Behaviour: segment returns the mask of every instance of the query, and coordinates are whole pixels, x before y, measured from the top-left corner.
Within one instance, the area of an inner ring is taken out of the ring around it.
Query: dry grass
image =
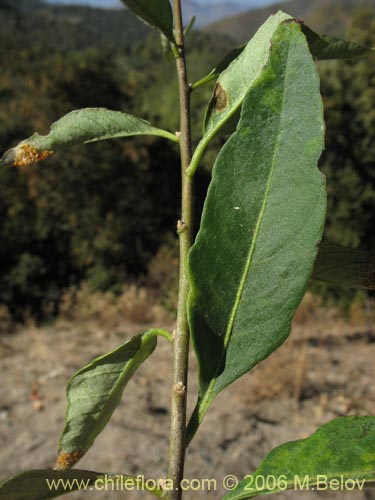
[[[346,342],[341,332],[354,333],[359,329],[371,331],[373,327],[374,307],[374,302],[369,299],[354,301],[347,313],[341,309],[330,306],[326,307],[323,303],[323,299],[307,292],[294,317],[292,333],[285,343],[263,362],[256,366],[252,373],[249,400],[254,403],[279,397],[286,397],[299,401],[302,397],[304,388],[308,382],[309,371],[313,366],[309,354],[309,342],[313,341],[317,347],[328,339],[335,342]]]
[[[296,343],[293,337],[290,337],[282,347],[273,354],[266,360],[253,369],[251,378],[249,394],[251,403],[257,403],[261,401],[274,399],[276,397],[285,397],[292,398],[298,401],[300,398],[302,390],[308,371],[308,361],[306,343]]]
[[[99,326],[110,327],[115,327],[124,321],[140,324],[157,323],[169,323],[175,318],[177,306],[178,282],[178,242],[174,239],[168,239],[160,248],[149,264],[147,270],[147,276],[139,279],[137,283],[125,284],[120,293],[93,291],[85,282],[78,288],[72,288],[64,293],[59,310],[60,319],[73,321],[96,322]]]
[[[8,309],[5,305],[0,305],[0,334],[4,333],[8,333],[13,329],[14,325],[11,315]]]
[[[125,285],[120,294],[115,294],[111,292],[93,292],[87,285],[83,284],[78,290],[74,289],[69,290],[64,294],[60,308],[60,319],[74,321],[95,321],[99,326],[114,327],[125,320],[134,323],[148,324],[149,323],[163,323],[170,318],[166,310],[158,304],[158,297],[154,290],[133,284]]]

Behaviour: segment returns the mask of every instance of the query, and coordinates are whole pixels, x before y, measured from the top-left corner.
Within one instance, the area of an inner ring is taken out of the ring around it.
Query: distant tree
[[[331,240],[344,244],[371,249],[375,249],[374,221],[375,199],[375,170],[374,166],[375,148],[375,71],[374,58],[354,61],[341,61],[322,67],[322,92],[325,100],[327,125],[326,148],[322,161],[323,170],[327,175],[327,182],[329,193],[328,224],[325,235]],[[347,36],[367,46],[375,46],[375,9],[364,9],[357,12]]]

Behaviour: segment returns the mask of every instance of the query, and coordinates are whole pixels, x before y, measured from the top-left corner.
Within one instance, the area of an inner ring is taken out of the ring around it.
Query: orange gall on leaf
[[[54,468],[56,470],[66,470],[71,468],[82,458],[84,454],[84,450],[76,450],[78,451],[71,452],[67,452],[61,451],[58,456],[56,462],[56,464]]]
[[[14,149],[13,165],[21,167],[30,165],[38,162],[44,160],[55,153],[51,150],[47,150],[41,151],[34,147],[28,144],[22,144]]]

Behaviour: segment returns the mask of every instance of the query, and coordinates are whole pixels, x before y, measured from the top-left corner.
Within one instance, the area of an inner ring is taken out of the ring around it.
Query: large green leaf
[[[163,130],[154,127],[146,121],[137,117],[118,111],[113,111],[102,108],[87,108],[71,112],[52,124],[50,132],[46,135],[35,134],[20,143],[15,147],[6,152],[0,162],[22,166],[31,164],[47,158],[55,152],[76,145],[110,139],[139,135],[155,135],[167,138],[175,142],[177,141],[175,135]]]
[[[169,0],[121,0],[134,14],[147,24],[158,29],[172,42],[174,42],[173,29],[173,14]]]
[[[189,259],[191,288],[189,299],[189,321],[200,368],[200,390],[199,401],[189,428],[190,435],[195,431],[212,401],[219,392],[275,350],[288,336],[293,315],[304,293],[311,274],[323,228],[326,208],[326,194],[324,178],[316,167],[323,148],[324,132],[323,108],[319,90],[319,77],[300,26],[295,22],[281,24],[273,36],[269,62],[245,99],[238,128],[221,150],[214,167],[197,239],[191,250]]]
[[[315,263],[312,279],[329,283],[345,287],[362,288],[364,289],[375,290],[375,255],[362,250],[348,248],[335,244],[325,243],[320,245],[317,259]]]
[[[150,355],[155,350],[158,335],[169,336],[164,330],[154,329],[142,334],[135,336],[109,353],[97,358],[91,363],[74,374],[67,385],[67,403],[66,424],[60,439],[59,454],[57,461],[57,468],[61,470],[70,468],[87,452],[100,432],[105,428],[120,400],[125,387],[138,368]]]
[[[79,470],[56,471],[48,469],[42,470],[34,470],[26,471],[5,479],[0,482],[0,500],[43,500],[55,498],[78,490],[85,491],[103,491],[106,483],[111,487],[111,484],[117,484],[119,489],[125,485],[137,487],[142,487],[136,477],[132,476],[99,473],[91,471]],[[162,495],[162,491],[156,487],[147,489],[160,499]]]
[[[210,141],[216,134],[239,110],[248,91],[255,83],[268,59],[269,55],[270,45],[272,36],[281,22],[287,19],[293,19],[289,15],[279,10],[277,14],[270,16],[266,22],[262,25],[237,58],[233,60],[229,66],[221,73],[218,79],[205,116],[204,134],[197,147],[194,153],[188,173],[192,176],[196,169],[200,159]]]
[[[226,495],[223,500],[242,500],[289,489],[298,490],[306,489],[318,491],[341,491],[359,489],[375,484],[375,417],[365,416],[361,417],[344,417],[336,419],[323,426],[309,438],[284,444],[278,447],[269,453],[254,473],[248,476],[231,492]]]

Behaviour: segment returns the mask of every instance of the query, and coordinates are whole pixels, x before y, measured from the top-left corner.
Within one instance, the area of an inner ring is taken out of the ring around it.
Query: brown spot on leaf
[[[51,156],[54,152],[51,150],[47,150],[41,151],[34,147],[28,144],[22,144],[15,148],[14,152],[14,156],[13,165],[21,167],[30,165],[37,162],[41,161]]]
[[[212,104],[216,111],[222,111],[227,107],[228,103],[228,98],[227,93],[224,89],[218,81],[215,87],[212,100]]]
[[[297,18],[289,18],[291,19],[286,19],[282,22],[285,24],[296,23],[302,26],[303,24],[304,26],[304,21]]]
[[[78,451],[70,452],[65,452],[61,451],[58,456],[57,459],[56,464],[54,468],[56,470],[64,470],[72,468],[83,456],[84,454],[83,450],[76,450]]]

